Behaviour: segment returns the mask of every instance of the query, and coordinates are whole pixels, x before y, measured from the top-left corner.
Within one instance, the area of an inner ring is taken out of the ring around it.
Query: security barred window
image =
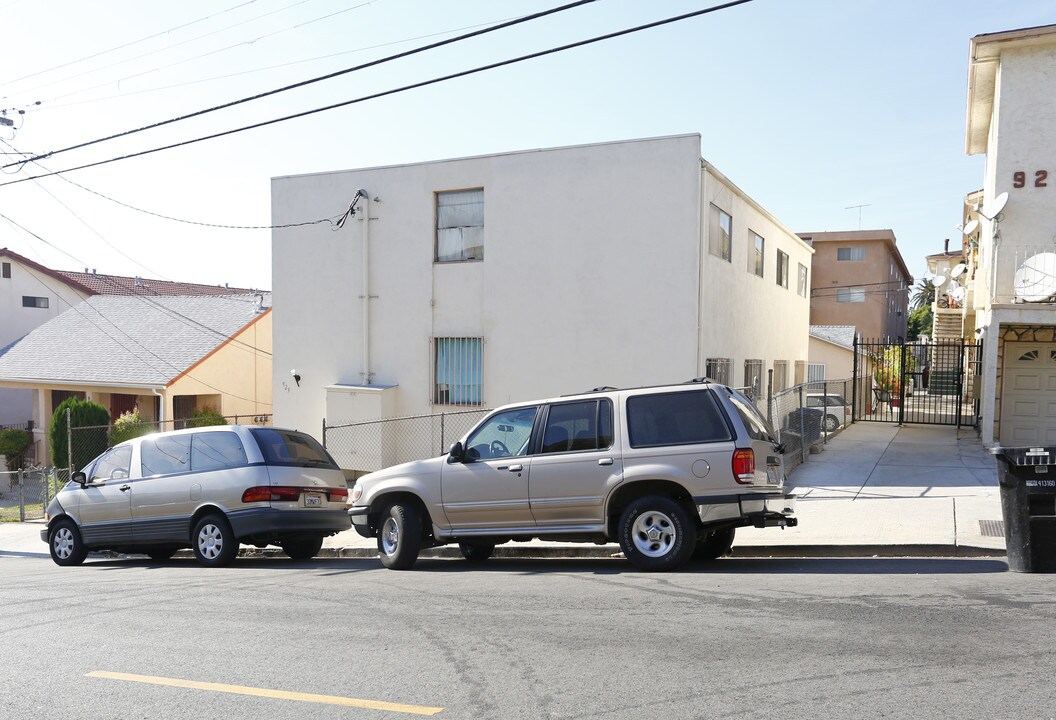
[[[744,387],[748,392],[753,400],[757,399],[761,396],[763,368],[763,361],[760,359],[746,359],[744,366]]]
[[[477,406],[482,405],[482,351],[483,339],[479,337],[448,337],[434,339],[433,355],[434,381],[432,401],[434,405]]]
[[[437,231],[436,240],[436,262],[449,262],[479,260],[483,260],[484,228],[484,189],[468,190],[436,193],[436,202]]]
[[[730,374],[731,362],[730,358],[708,358],[706,361],[705,375],[718,383],[725,385],[729,385],[731,380]]]
[[[788,388],[788,361],[782,360],[774,360],[773,388],[774,392],[779,392]]]

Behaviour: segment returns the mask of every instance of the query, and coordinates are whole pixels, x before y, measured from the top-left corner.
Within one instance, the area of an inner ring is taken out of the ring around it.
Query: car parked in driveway
[[[91,549],[145,554],[156,560],[169,559],[178,549],[191,547],[200,565],[223,566],[235,559],[240,542],[259,546],[278,544],[290,558],[307,559],[318,553],[325,537],[351,527],[346,508],[348,491],[343,473],[315,438],[300,432],[269,427],[215,426],[157,433],[129,440],[109,449],[77,473],[47,507],[41,539],[48,543],[52,559],[59,565],[79,565]]]
[[[813,392],[804,395],[804,401],[807,408],[824,408],[825,414],[823,421],[824,430],[831,433],[841,427],[850,423],[852,418],[852,407],[850,402],[840,395]]]
[[[737,391],[702,378],[684,384],[634,389],[601,388],[584,394],[513,404],[495,410],[442,456],[392,467],[360,477],[352,489],[350,514],[354,528],[364,537],[376,537],[382,563],[393,570],[412,567],[421,548],[457,542],[466,560],[485,561],[499,543],[532,539],[603,543],[618,541],[627,559],[645,570],[670,570],[692,558],[714,559],[730,550],[736,527],[793,526],[795,497],[786,492],[781,447],[768,424],[751,401]]]

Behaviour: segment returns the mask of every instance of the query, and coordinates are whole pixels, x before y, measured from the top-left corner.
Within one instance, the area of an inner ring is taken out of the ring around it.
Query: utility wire
[[[367,101],[467,76],[588,45],[680,21],[747,3],[754,0],[735,0],[727,3],[606,34],[584,40],[513,58],[385,91],[278,118],[155,148],[22,179],[0,183],[0,187],[16,184],[29,180],[103,165],[222,137]],[[595,0],[582,0],[579,4]]]
[[[175,123],[288,91],[407,57],[444,46],[551,15],[591,3],[597,0],[578,0],[568,4],[518,18],[490,27],[477,30],[365,63],[299,82],[170,119],[105,137],[73,145],[30,158],[30,161],[44,159],[73,150],[79,149]],[[8,167],[20,163],[10,163],[0,168]],[[751,0],[739,0],[746,3]]]

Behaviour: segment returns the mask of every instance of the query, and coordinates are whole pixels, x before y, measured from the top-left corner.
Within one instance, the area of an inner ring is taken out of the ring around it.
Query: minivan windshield
[[[280,465],[309,466],[327,467],[337,469],[336,463],[319,442],[305,433],[269,428],[251,428],[250,431],[257,443],[267,464]]]

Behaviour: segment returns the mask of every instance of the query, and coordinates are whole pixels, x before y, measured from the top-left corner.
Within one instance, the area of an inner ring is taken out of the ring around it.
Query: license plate
[[[304,493],[304,498],[303,502],[305,507],[325,507],[325,495],[318,493]]]

